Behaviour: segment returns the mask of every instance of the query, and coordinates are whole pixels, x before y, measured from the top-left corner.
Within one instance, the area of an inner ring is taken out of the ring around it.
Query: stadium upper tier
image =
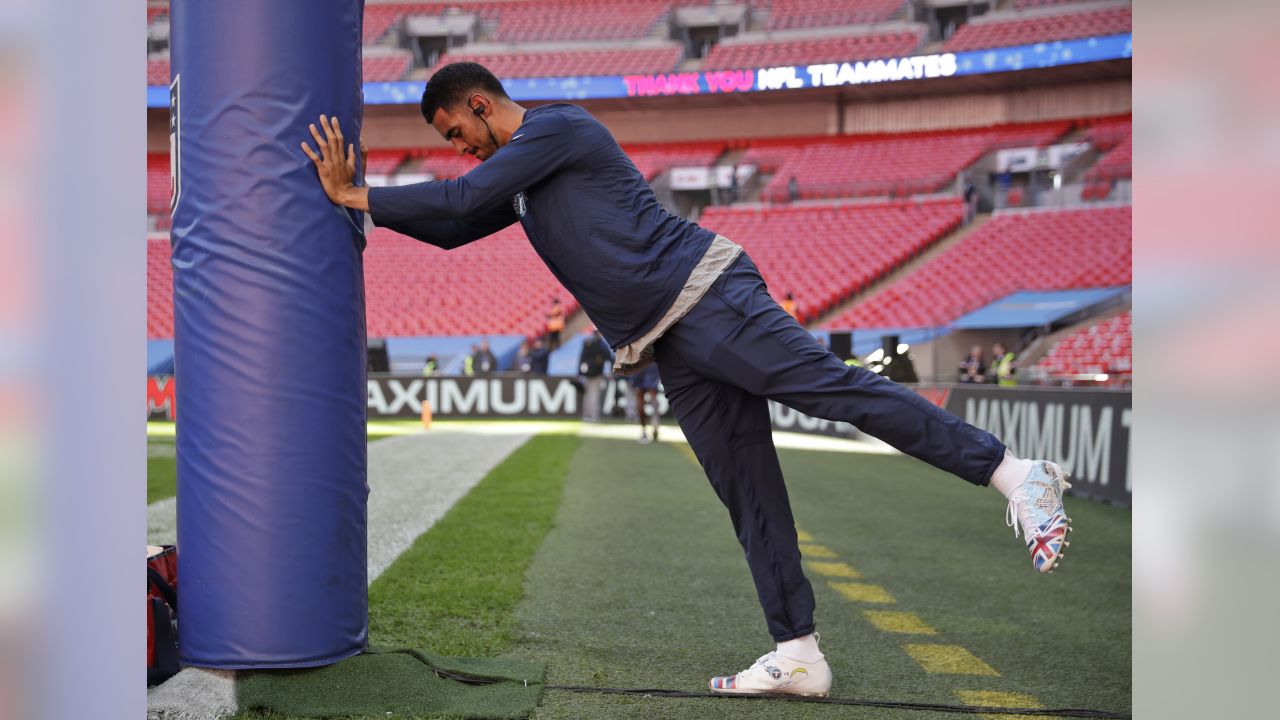
[[[1126,312],[1076,331],[1057,341],[1045,356],[1035,366],[1051,375],[1128,374],[1132,372],[1131,312]]]
[[[1049,290],[1130,285],[1132,280],[1132,217],[1131,206],[1061,210],[1039,210],[1001,213],[898,281],[825,324],[832,328],[902,328],[939,326],[1017,290]]]
[[[761,270],[773,296],[780,302],[788,292],[794,294],[800,322],[806,322],[862,289],[962,224],[963,206],[959,199],[937,199],[922,201],[897,201],[879,204],[760,207],[710,207],[701,215],[700,224],[742,245]]]
[[[780,202],[788,198],[791,177],[795,177],[800,200],[854,196],[903,195],[941,190],[955,182],[958,173],[990,151],[1002,147],[1045,146],[1062,137],[1072,127],[1067,121],[995,127],[990,129],[880,135],[754,141],[743,160],[775,173],[764,193],[764,199]]]
[[[1071,6],[1064,6],[1064,13],[1047,15],[1038,13],[1028,16],[1017,13],[998,13],[985,16],[960,26],[943,47],[944,51],[953,52],[1029,44],[1046,41],[1128,33],[1132,31],[1132,13],[1130,7],[1114,7],[1092,10],[1067,11]]]
[[[924,29],[880,33],[865,33],[842,37],[826,37],[818,39],[727,41],[714,45],[702,66],[707,70],[750,68],[778,65],[800,65],[816,63],[862,60],[910,55],[922,45]]]
[[[390,32],[410,16],[472,15],[479,21],[474,32],[439,58],[425,60],[437,66],[459,60],[481,61],[503,78],[560,77],[665,73],[690,69],[721,70],[893,58],[920,52],[930,40],[923,24],[913,30],[904,0],[749,0],[750,14],[742,33],[713,44],[700,67],[683,44],[668,41],[676,31],[665,23],[679,5],[711,5],[710,0],[515,0],[460,2],[366,2],[364,22],[364,79],[370,83],[421,78],[430,68],[417,67],[404,39]],[[1098,3],[1081,4],[1043,0],[1019,0],[1018,8],[1037,3],[1043,7],[991,13],[962,24],[942,47],[953,52],[1131,32],[1131,7]],[[147,62],[148,85],[166,85],[169,81],[169,60],[162,49]],[[148,5],[148,23],[167,21],[168,6]],[[804,28],[822,29],[822,37],[801,37]]]
[[[406,16],[415,15],[437,16],[448,13],[475,14],[482,23],[492,26],[490,39],[502,42],[536,42],[558,40],[636,39],[650,36],[657,22],[667,14],[672,4],[667,0],[566,0],[486,2],[463,1],[447,3],[365,3],[364,41],[368,43],[377,41]]]
[[[456,52],[445,53],[436,64],[437,69],[449,63],[466,61],[480,63],[501,78],[509,78],[667,73],[675,70],[683,52],[678,44],[671,43],[656,47],[607,49],[536,51],[508,51],[485,53],[467,53],[465,47]]]
[[[412,66],[412,56],[408,51],[380,47],[366,50],[362,58],[363,80],[367,82],[401,81]],[[170,59],[162,58],[149,59],[147,63],[147,85],[170,85]]]
[[[772,0],[768,5],[769,16],[766,25],[767,30],[780,30],[800,28],[827,27],[880,22],[897,16],[906,4],[906,0]]]

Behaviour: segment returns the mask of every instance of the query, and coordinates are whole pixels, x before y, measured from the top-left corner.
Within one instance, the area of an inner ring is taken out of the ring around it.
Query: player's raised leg
[[[1062,492],[1067,486],[1063,469],[1051,463],[1020,460],[1008,454],[1003,443],[994,436],[933,405],[913,391],[862,368],[848,366],[835,357],[774,302],[754,264],[744,255],[723,275],[693,313],[675,327],[705,338],[697,354],[686,359],[698,370],[722,382],[731,383],[751,393],[771,398],[814,417],[848,422],[904,452],[976,485],[993,485],[1008,498],[1012,514],[1024,534],[1036,571],[1051,571],[1061,559],[1070,525],[1062,505]],[[739,323],[726,331],[703,304],[718,304],[738,315]]]

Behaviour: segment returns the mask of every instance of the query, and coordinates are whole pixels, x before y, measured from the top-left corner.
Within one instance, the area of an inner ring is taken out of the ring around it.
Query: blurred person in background
[[[1001,343],[997,342],[993,346],[993,362],[990,371],[993,380],[1000,386],[1012,387],[1017,385],[1016,370],[1016,355],[1010,351]]]
[[[532,345],[529,350],[528,360],[529,364],[529,372],[536,375],[544,376],[548,374],[549,360],[550,352],[545,345],[541,338],[535,338]]]
[[[547,314],[546,329],[547,341],[550,352],[558,349],[561,343],[561,335],[566,326],[565,313],[558,297],[553,297]]]
[[[1016,458],[998,438],[935,406],[915,392],[865,370],[849,366],[813,342],[813,337],[773,300],[756,265],[736,242],[668,212],[605,126],[580,107],[558,102],[527,109],[513,101],[494,74],[476,63],[461,62],[438,68],[424,90],[421,107],[424,120],[458,151],[483,162],[459,178],[390,187],[356,186],[354,144],[347,143],[336,120],[323,116],[309,129],[318,149],[301,142],[327,196],[337,205],[368,212],[376,224],[443,248],[460,247],[519,222],[535,250],[615,350],[615,372],[631,376],[657,361],[666,396],[707,477],[729,512],[753,578],[774,649],[736,675],[712,677],[707,686],[714,693],[828,695],[832,675],[814,632],[815,594],[802,566],[795,523],[772,435],[769,398],[812,416],[848,422],[907,454],[978,486],[993,486],[1006,500],[1006,522],[1024,534],[1034,570],[1047,574],[1058,566],[1070,526],[1061,502],[1067,475],[1056,463]],[[741,628],[725,627],[726,637],[740,637]]]
[[[527,339],[520,344],[514,364],[513,369],[521,373],[528,374],[532,373],[533,367],[530,344]]]
[[[658,440],[660,418],[657,394],[660,380],[658,367],[655,362],[633,376],[629,380],[632,389],[636,413],[641,429],[640,437],[637,441],[644,445]],[[647,412],[649,402],[652,403],[651,412]],[[652,438],[647,434],[651,425]]]
[[[787,292],[781,306],[786,313],[794,319],[798,319],[797,310],[797,304],[793,292]]]
[[[587,422],[598,422],[602,406],[602,397],[601,388],[604,381],[605,367],[612,357],[608,347],[598,332],[593,329],[583,344],[579,360],[579,374],[584,390],[582,419]]]
[[[985,383],[987,379],[987,367],[983,357],[983,352],[981,346],[973,345],[969,354],[959,365],[959,383]]]
[[[488,340],[484,338],[472,355],[472,368],[474,373],[482,375],[489,375],[497,371],[498,367],[497,359],[491,351]]]
[[[475,360],[479,350],[479,345],[473,343],[468,354],[464,357],[463,364],[463,374],[466,376],[473,376],[475,373]]]

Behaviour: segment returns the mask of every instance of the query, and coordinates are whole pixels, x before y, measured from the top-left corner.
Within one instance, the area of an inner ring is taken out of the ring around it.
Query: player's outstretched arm
[[[330,200],[336,204],[362,211],[368,211],[368,188],[354,186],[356,171],[356,155],[354,145],[345,143],[338,120],[321,115],[319,121],[324,133],[323,139],[315,124],[308,125],[319,151],[313,151],[305,141],[301,143],[302,150],[315,164],[322,187]]]

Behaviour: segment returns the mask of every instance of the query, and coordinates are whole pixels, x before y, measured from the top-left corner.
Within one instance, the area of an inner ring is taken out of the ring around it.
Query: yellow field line
[[[889,604],[897,602],[883,587],[874,584],[841,582],[828,582],[829,586],[847,599],[854,602]]]
[[[806,561],[806,566],[815,573],[829,577],[833,577],[851,579],[857,579],[862,576],[857,570],[846,563],[837,561]]]
[[[929,673],[992,676],[1000,676],[997,671],[965,648],[957,645],[927,644],[906,644],[902,648]]]
[[[910,612],[877,610],[868,609],[863,611],[864,616],[879,630],[887,632],[903,634],[936,635],[937,631],[925,623],[915,614]]]
[[[963,704],[979,707],[1008,708],[1040,708],[1044,706],[1034,697],[1023,693],[974,690],[957,690],[953,692]],[[981,714],[978,716],[990,720],[1042,720],[1044,716],[993,714]]]

